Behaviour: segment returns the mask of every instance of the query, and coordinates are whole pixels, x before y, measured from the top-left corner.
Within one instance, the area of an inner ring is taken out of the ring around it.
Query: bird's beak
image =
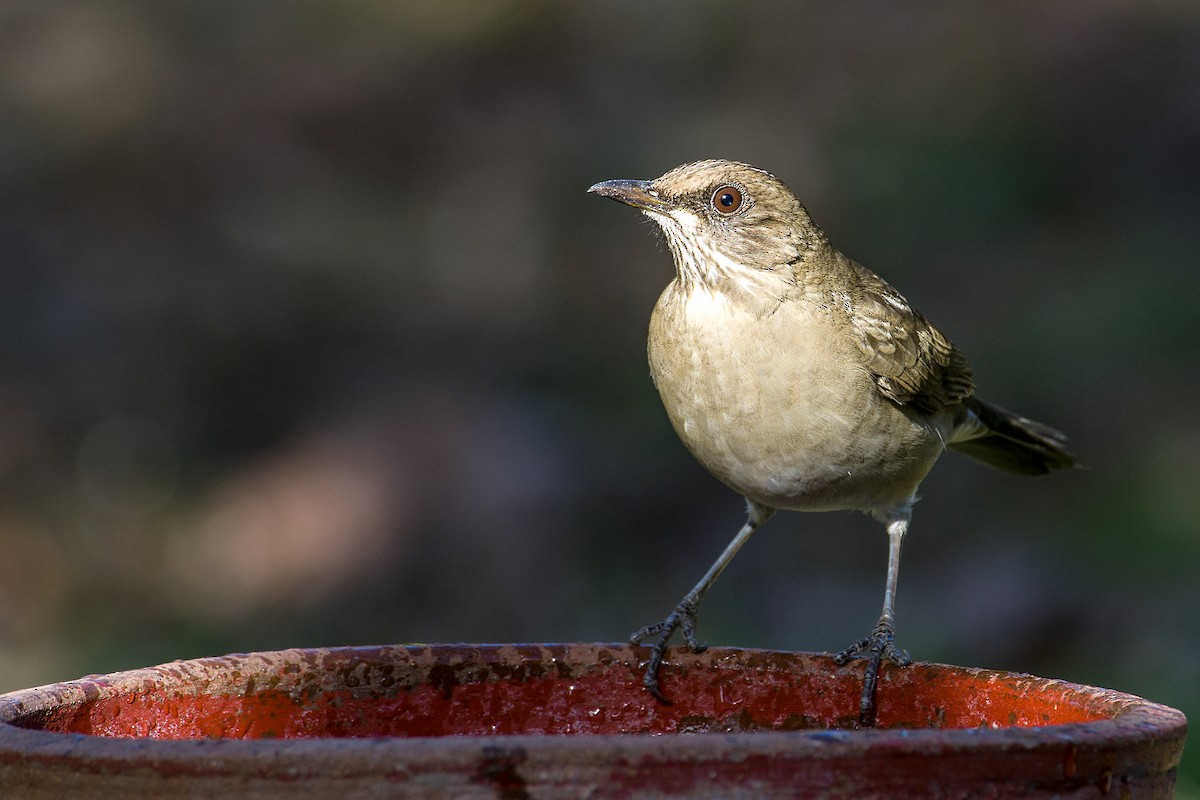
[[[673,206],[660,197],[650,181],[622,179],[600,182],[590,187],[588,191],[613,199],[642,210],[652,212],[667,213]]]

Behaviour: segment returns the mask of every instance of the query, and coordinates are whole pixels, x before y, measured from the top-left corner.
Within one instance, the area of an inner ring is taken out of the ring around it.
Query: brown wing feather
[[[967,359],[940,331],[910,306],[901,295],[881,278],[855,263],[862,290],[855,299],[851,319],[859,347],[867,358],[867,367],[875,377],[880,392],[894,402],[932,412],[954,406],[973,394],[974,388]]]

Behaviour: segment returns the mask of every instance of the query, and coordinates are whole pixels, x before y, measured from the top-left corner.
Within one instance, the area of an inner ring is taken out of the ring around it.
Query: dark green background
[[[649,310],[671,274],[668,252],[634,212],[584,193],[598,179],[655,176],[684,161],[723,156],[769,168],[794,189],[837,245],[893,282],[971,356],[981,396],[1064,429],[1090,469],[1036,481],[1008,477],[948,456],[926,482],[905,555],[898,601],[900,642],[918,658],[1031,672],[1135,692],[1200,715],[1200,436],[1196,392],[1200,382],[1200,7],[1192,2],[475,2],[14,2],[0,8],[0,688],[11,689],[177,658],[294,646],[420,641],[615,640],[668,612],[742,522],[741,500],[693,463],[672,434],[649,380],[643,345]],[[868,632],[881,601],[886,546],[881,528],[862,516],[781,514],[732,565],[701,609],[700,635],[717,644],[833,651]],[[1200,794],[1200,748],[1191,747],[1181,797]]]

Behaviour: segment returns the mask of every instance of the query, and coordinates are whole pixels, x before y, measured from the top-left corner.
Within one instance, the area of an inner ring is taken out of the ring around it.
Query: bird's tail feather
[[[951,448],[977,461],[1002,470],[1028,475],[1038,475],[1057,470],[1080,466],[1080,462],[1065,446],[1066,437],[1054,428],[1018,415],[971,396],[964,404],[968,412],[973,418],[965,427],[969,432],[965,437],[949,442]]]

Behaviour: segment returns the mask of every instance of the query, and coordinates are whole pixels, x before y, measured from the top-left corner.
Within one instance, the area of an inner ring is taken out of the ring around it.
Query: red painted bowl
[[[184,661],[0,695],[0,796],[95,798],[362,798],[887,797],[1171,797],[1187,726],[1182,713],[1130,695],[1018,674],[927,664],[883,668],[879,684],[877,730],[855,730],[862,663],[839,667],[826,655],[715,648],[697,656],[673,650],[664,671],[664,689],[676,704],[658,705],[640,685],[643,649],[619,645],[442,645],[293,650]]]

